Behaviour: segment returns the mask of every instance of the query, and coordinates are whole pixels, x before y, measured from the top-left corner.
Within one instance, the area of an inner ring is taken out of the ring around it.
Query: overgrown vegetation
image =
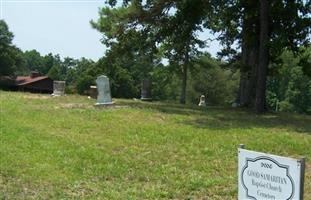
[[[298,158],[302,156],[311,157],[311,120],[310,116],[281,113],[257,116],[247,111],[211,107],[205,108],[164,103],[144,103],[137,101],[115,99],[117,107],[109,109],[97,109],[93,107],[95,101],[82,96],[72,95],[56,98],[46,95],[6,92],[0,92],[1,119],[0,144],[0,199],[140,199],[237,199],[237,148],[240,143],[244,143],[249,149]],[[305,199],[311,196],[311,176],[310,159],[307,159],[305,183]]]
[[[311,113],[311,83],[310,72],[306,71],[311,69],[311,48],[302,48],[300,54],[295,56],[292,51],[284,51],[276,63],[271,66],[272,70],[271,71],[275,70],[274,75],[269,77],[268,82],[268,104],[272,110],[273,109],[283,111],[303,113]]]

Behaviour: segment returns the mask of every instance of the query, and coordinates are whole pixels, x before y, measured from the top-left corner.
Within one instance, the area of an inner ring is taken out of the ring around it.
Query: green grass
[[[54,98],[47,95],[7,92],[0,91],[1,108],[0,157],[0,199],[220,199],[237,199],[237,148],[240,143],[253,150],[293,157],[305,156],[311,159],[311,116],[288,114],[269,114],[259,117],[248,111],[212,107],[206,109],[193,106],[184,106],[159,102],[149,103],[127,100],[116,100],[118,107],[110,109],[95,109],[92,105],[96,102],[81,96],[69,96]],[[305,191],[306,200],[311,198],[311,162],[307,160]]]

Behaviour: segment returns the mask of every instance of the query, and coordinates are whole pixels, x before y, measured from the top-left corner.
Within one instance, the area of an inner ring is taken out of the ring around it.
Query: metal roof
[[[16,85],[25,85],[35,82],[40,81],[45,79],[49,79],[49,77],[47,76],[40,76],[36,77],[26,76],[17,76],[15,80],[16,81]]]

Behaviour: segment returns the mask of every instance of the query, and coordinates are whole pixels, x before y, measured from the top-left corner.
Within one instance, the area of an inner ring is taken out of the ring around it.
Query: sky
[[[10,30],[15,35],[13,43],[23,51],[35,49],[43,55],[50,53],[57,54],[64,58],[65,57],[79,58],[83,57],[95,60],[95,61],[104,56],[106,48],[100,41],[102,35],[96,30],[91,27],[90,20],[97,20],[99,8],[104,6],[104,0],[0,0],[0,18],[5,20],[8,25]],[[215,56],[220,47],[217,41],[209,42],[209,46],[206,50]],[[201,39],[213,38],[215,37],[206,31],[200,34]]]

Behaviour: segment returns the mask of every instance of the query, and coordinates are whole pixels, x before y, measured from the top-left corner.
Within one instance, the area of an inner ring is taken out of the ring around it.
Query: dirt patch
[[[125,108],[129,108],[129,106],[119,105],[112,104],[110,105],[98,105],[100,106],[96,105],[94,107],[99,110],[104,109],[118,109]]]
[[[64,104],[60,104],[59,106],[55,106],[55,109],[65,108],[66,109],[88,109],[93,108],[93,106],[88,104],[78,103],[68,103]]]
[[[53,107],[56,109],[95,109],[99,110],[114,109],[128,108],[128,106],[115,105],[103,106],[94,106],[93,104],[81,103],[67,103],[65,104],[61,104],[57,106]]]
[[[24,95],[23,98],[26,99],[49,99],[52,97],[48,95]]]
[[[164,115],[160,114],[155,114],[153,117],[153,121],[156,121],[158,123],[164,123],[166,121],[166,117]]]

